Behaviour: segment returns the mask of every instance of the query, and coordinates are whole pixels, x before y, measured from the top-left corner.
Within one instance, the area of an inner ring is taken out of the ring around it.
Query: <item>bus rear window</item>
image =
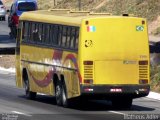
[[[36,6],[35,3],[31,2],[22,2],[24,3],[19,3],[18,8],[19,11],[31,11],[36,10]]]

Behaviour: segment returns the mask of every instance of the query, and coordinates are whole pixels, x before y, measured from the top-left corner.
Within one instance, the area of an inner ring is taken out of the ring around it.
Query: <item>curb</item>
[[[160,100],[160,94],[155,92],[153,92],[151,91],[147,97],[148,98],[155,99],[156,100]]]

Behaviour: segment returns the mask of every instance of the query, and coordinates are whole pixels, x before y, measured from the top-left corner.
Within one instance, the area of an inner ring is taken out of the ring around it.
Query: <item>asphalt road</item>
[[[7,117],[16,118],[19,120],[122,120],[126,119],[130,120],[131,116],[128,115],[136,115],[131,117],[133,118],[131,119],[135,120],[135,116],[144,117],[151,116],[156,118],[158,119],[147,119],[147,118],[144,120],[160,120],[160,101],[154,100],[155,99],[143,98],[136,99],[133,101],[133,105],[131,109],[132,110],[120,110],[114,109],[109,101],[104,101],[106,100],[101,101],[95,100],[89,101],[80,106],[76,106],[72,108],[65,108],[57,106],[55,102],[55,98],[50,96],[38,95],[37,99],[33,101],[34,100],[27,100],[24,95],[24,89],[20,89],[15,87],[15,74],[13,73],[8,72],[0,71],[0,119],[4,120],[8,120],[9,119],[4,119],[7,115]],[[136,120],[140,120],[142,119],[138,119]]]
[[[7,19],[7,15],[6,17],[6,21],[0,21],[0,49],[5,48],[14,48],[16,46],[15,41],[15,39],[11,39],[9,36],[9,32],[10,30],[8,26]]]
[[[160,120],[160,101],[155,100],[146,98],[142,98],[136,99],[133,101],[133,105],[131,109],[132,110],[120,110],[114,109],[109,101],[101,101],[95,100],[89,101],[85,103],[80,106],[76,106],[72,108],[65,108],[57,106],[55,102],[55,98],[50,96],[48,96],[38,95],[37,99],[35,101],[29,100],[26,99],[24,95],[24,90],[22,89],[16,88],[15,83],[15,74],[13,73],[8,72],[0,71],[0,120],[125,120]],[[9,38],[9,29],[7,26],[7,22],[4,22],[0,21],[0,48],[9,47],[14,47],[15,45],[15,40]]]

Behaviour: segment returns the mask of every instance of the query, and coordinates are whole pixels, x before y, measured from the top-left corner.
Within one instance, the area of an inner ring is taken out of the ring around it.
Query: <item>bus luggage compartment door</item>
[[[105,61],[95,61],[95,75],[94,84],[112,84],[139,84],[139,75],[138,66],[138,62],[133,60],[109,60]]]

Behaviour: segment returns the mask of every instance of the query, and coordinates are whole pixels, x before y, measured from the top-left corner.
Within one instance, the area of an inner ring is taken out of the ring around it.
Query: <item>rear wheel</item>
[[[62,106],[62,85],[58,80],[55,87],[55,93],[56,101],[57,105]]]
[[[112,104],[115,108],[122,109],[130,109],[132,105],[132,98],[124,98],[122,99],[116,99],[112,100]]]
[[[6,16],[2,17],[2,20],[5,21],[5,17]]]
[[[67,98],[67,93],[65,85],[63,85],[62,88],[62,103],[64,107],[69,107],[70,105],[71,100]]]
[[[24,83],[25,90],[26,98],[29,99],[34,100],[36,98],[36,94],[38,93],[30,91],[29,82],[29,80],[27,78]]]

